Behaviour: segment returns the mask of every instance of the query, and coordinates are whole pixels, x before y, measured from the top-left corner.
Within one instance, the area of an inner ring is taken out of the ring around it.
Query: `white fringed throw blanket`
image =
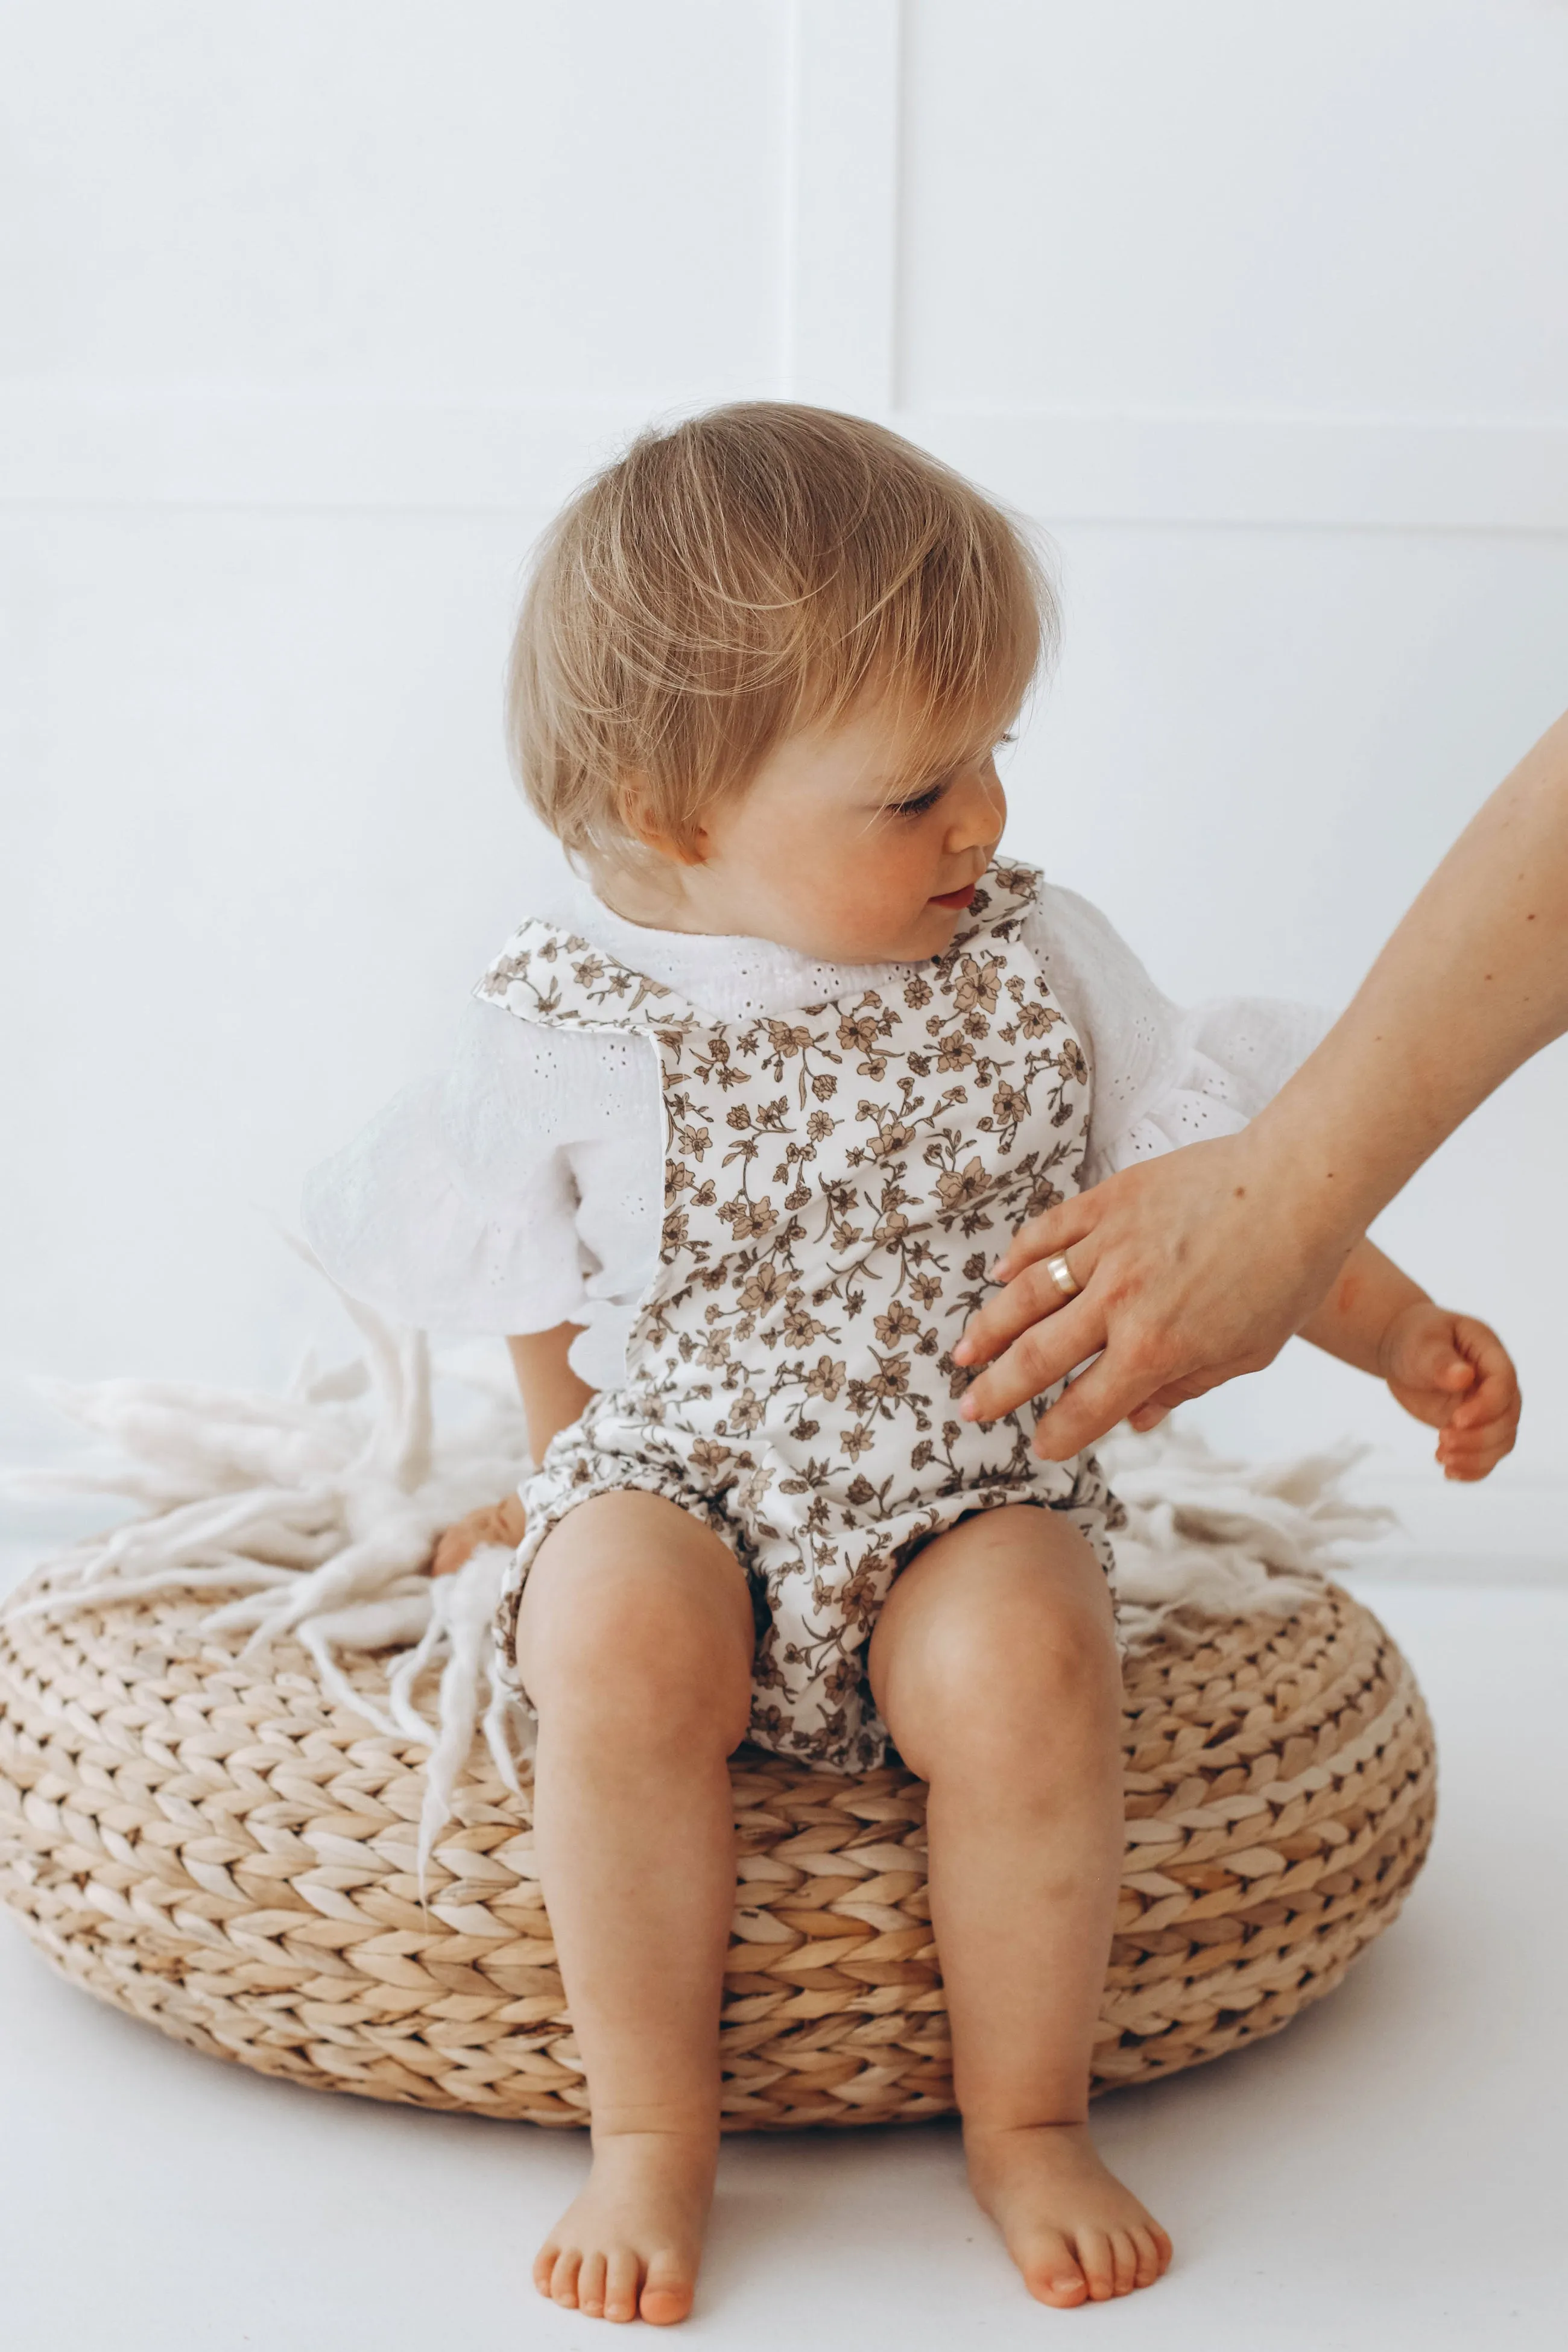
[[[328,1369],[309,1355],[281,1397],[150,1380],[37,1384],[58,1407],[105,1442],[106,1453],[60,1470],[14,1473],[3,1483],[11,1493],[123,1495],[144,1506],[142,1515],[55,1556],[16,1612],[56,1613],[171,1590],[226,1594],[204,1622],[249,1631],[248,1652],[289,1633],[313,1656],[328,1693],[387,1732],[429,1748],[418,1847],[420,1872],[449,1810],[455,1782],[479,1726],[506,1785],[519,1790],[516,1758],[531,1750],[529,1719],[490,1672],[490,1623],[508,1553],[481,1548],[457,1574],[432,1580],[427,1568],[437,1534],[467,1511],[501,1499],[531,1468],[521,1407],[504,1363],[490,1380],[452,1364],[435,1368],[465,1391],[468,1410],[436,1425],[431,1357],[423,1333],[391,1329],[375,1313],[339,1293],[363,1338],[363,1356]],[[1143,1438],[1122,1431],[1098,1450],[1130,1523],[1115,1538],[1121,1621],[1133,1645],[1190,1633],[1190,1622],[1257,1613],[1287,1615],[1337,1567],[1336,1546],[1380,1533],[1393,1515],[1347,1498],[1342,1476],[1363,1450],[1351,1444],[1280,1465],[1252,1466],[1218,1458],[1195,1434],[1169,1424]],[[381,1710],[349,1683],[337,1660],[342,1651],[386,1653],[386,1699]],[[434,1723],[414,1705],[416,1683],[440,1669]]]

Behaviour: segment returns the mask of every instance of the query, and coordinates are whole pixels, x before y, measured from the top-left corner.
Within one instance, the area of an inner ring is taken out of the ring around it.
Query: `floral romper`
[[[521,1490],[528,1528],[506,1580],[495,1625],[500,1675],[516,1689],[515,1628],[527,1566],[550,1528],[588,1496],[629,1487],[666,1496],[720,1534],[747,1574],[758,1625],[750,1737],[763,1748],[839,1771],[874,1769],[889,1748],[865,1678],[866,1644],[894,1577],[924,1540],[981,1508],[1027,1502],[1067,1512],[1111,1573],[1110,1532],[1123,1517],[1091,1454],[1058,1465],[1029,1451],[1043,1399],[984,1428],[953,1412],[970,1377],[950,1352],[990,1288],[987,1269],[1019,1223],[1078,1188],[1088,1129],[1090,1076],[1082,1053],[1019,930],[1040,878],[1032,867],[994,863],[945,953],[908,966],[902,983],[805,1008],[791,1018],[715,1019],[547,921],[525,921],[475,990],[526,1021],[646,1035],[659,1057],[666,1125],[666,1206],[658,1272],[631,1328],[625,1378],[556,1436]]]

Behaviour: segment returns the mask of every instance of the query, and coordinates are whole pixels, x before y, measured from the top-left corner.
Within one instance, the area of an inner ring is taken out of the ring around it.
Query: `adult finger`
[[[1168,1384],[1151,1386],[1157,1375],[1129,1370],[1128,1361],[1110,1349],[1068,1387],[1037,1423],[1033,1451],[1043,1459],[1066,1460],[1101,1440],[1123,1419],[1142,1432],[1156,1425],[1176,1407],[1242,1374],[1260,1368],[1255,1358],[1237,1359]]]
[[[1100,1356],[1073,1381],[1036,1426],[1032,1451],[1042,1459],[1067,1461],[1107,1433],[1145,1401],[1142,1386],[1107,1354]]]
[[[1028,1322],[997,1361],[991,1364],[965,1391],[959,1410],[965,1419],[986,1421],[996,1419],[1054,1386],[1106,1344],[1103,1314],[1087,1291],[1052,1314]]]
[[[990,1363],[1034,1323],[1060,1313],[1071,1302],[1044,1262],[1026,1264],[1015,1270],[1004,1287],[985,1302],[971,1319],[953,1349],[954,1360],[962,1365]],[[1089,1289],[1097,1258],[1092,1236],[1059,1253],[1065,1259],[1080,1294]]]
[[[1009,1280],[1026,1265],[1087,1238],[1095,1230],[1100,1210],[1094,1187],[1069,1197],[1021,1225],[997,1258],[994,1270],[998,1279]]]

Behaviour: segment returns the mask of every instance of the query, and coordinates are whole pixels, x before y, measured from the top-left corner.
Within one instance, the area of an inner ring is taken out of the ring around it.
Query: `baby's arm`
[[[1505,1349],[1489,1326],[1437,1307],[1420,1287],[1370,1243],[1363,1241],[1349,1256],[1327,1299],[1301,1329],[1301,1335],[1326,1351],[1382,1379],[1405,1411],[1440,1432],[1436,1456],[1448,1478],[1471,1482],[1486,1476],[1514,1445],[1520,1412],[1517,1374]]]
[[[507,1340],[524,1407],[531,1456],[537,1465],[552,1437],[580,1417],[595,1391],[570,1368],[567,1352],[582,1327],[567,1322],[544,1332],[510,1336]],[[475,1510],[443,1532],[435,1549],[431,1572],[436,1575],[455,1573],[482,1543],[515,1547],[524,1532],[524,1512],[515,1492],[498,1504]]]
[[[595,1392],[570,1367],[567,1351],[583,1328],[567,1321],[548,1331],[510,1337],[507,1340],[524,1407],[532,1459],[538,1465],[552,1437],[580,1417]]]

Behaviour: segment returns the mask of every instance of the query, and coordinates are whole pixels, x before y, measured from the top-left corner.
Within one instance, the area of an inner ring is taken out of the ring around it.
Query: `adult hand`
[[[1125,1170],[1021,1227],[995,1268],[1007,1286],[976,1313],[953,1355],[959,1363],[989,1366],[968,1390],[959,1409],[964,1417],[991,1421],[1047,1391],[1091,1357],[1099,1357],[1039,1421],[1033,1449],[1044,1458],[1067,1459],[1127,1417],[1139,1429],[1152,1427],[1173,1405],[1268,1363],[1321,1301],[1359,1234],[1334,1229],[1314,1234],[1281,1171],[1263,1168],[1250,1131],[1191,1146]],[[1067,1300],[1044,1263],[1059,1252],[1080,1289]]]
[[[1174,1404],[1267,1363],[1317,1308],[1365,1228],[1441,1141],[1511,1070],[1568,1028],[1568,714],[1537,743],[1472,821],[1392,936],[1349,1009],[1283,1090],[1240,1135],[1204,1142],[1127,1170],[1023,1227],[997,1263],[1007,1287],[973,1319],[954,1360],[989,1367],[960,1406],[968,1418],[994,1419],[1099,1358],[1037,1423],[1035,1452],[1064,1460],[1126,1417],[1147,1428]],[[1066,1301],[1043,1262],[1059,1252],[1081,1291]]]

